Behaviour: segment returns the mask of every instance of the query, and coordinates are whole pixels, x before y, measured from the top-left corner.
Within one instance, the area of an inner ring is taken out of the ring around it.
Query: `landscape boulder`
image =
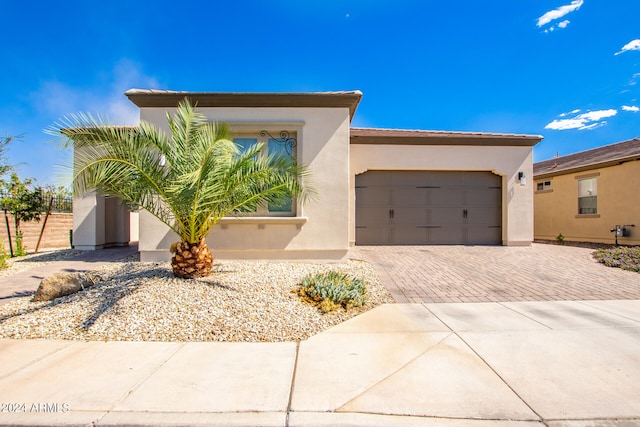
[[[64,272],[60,273],[56,273],[42,280],[32,300],[34,302],[45,301],[49,301],[78,292],[92,286],[96,283],[101,280],[100,276],[94,273],[71,273]]]

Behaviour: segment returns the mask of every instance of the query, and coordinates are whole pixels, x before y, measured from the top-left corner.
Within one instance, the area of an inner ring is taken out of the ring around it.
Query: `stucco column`
[[[99,195],[94,191],[90,191],[81,196],[75,196],[73,202],[73,242],[74,248],[82,250],[90,250],[103,248],[105,244],[105,230],[104,226],[105,216],[105,197]]]

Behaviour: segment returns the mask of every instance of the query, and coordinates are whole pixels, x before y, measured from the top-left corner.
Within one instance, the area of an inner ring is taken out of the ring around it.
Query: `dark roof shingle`
[[[640,137],[629,140],[609,145],[572,154],[534,163],[533,168],[535,177],[550,176],[557,175],[615,165],[625,161],[636,160],[640,160]]]

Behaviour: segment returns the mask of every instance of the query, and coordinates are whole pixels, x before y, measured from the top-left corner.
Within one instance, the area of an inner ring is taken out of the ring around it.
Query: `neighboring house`
[[[640,161],[640,137],[627,141],[540,162],[534,164],[535,194],[535,239],[555,240],[561,233],[566,240],[584,242],[615,243],[615,233],[611,231],[616,226],[627,226],[625,235],[618,238],[619,244],[640,245]]]
[[[532,176],[532,147],[541,140],[541,136],[507,134],[351,128],[351,121],[362,96],[361,92],[291,93],[199,93],[132,89],[125,93],[140,110],[140,118],[167,130],[166,113],[174,111],[179,102],[187,96],[210,120],[229,122],[236,142],[243,146],[262,140],[269,151],[283,151],[310,167],[318,197],[302,206],[294,201],[280,206],[266,206],[255,214],[240,218],[223,218],[208,237],[208,244],[218,258],[343,259],[351,245],[366,244],[412,245],[416,244],[529,245],[533,239],[533,192],[530,180]],[[113,201],[94,194],[88,194],[75,201],[74,245],[87,249],[127,243],[129,235],[126,210]],[[139,247],[142,260],[167,260],[169,246],[179,238],[150,214],[141,211],[139,218]]]

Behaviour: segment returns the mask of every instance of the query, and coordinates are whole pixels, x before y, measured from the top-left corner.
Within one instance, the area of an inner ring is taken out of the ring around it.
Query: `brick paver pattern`
[[[593,250],[584,248],[542,244],[535,244],[525,247],[487,246],[356,246],[350,250],[350,257],[371,262],[397,303],[536,301],[579,300],[640,299],[640,274],[604,266],[591,257]]]

